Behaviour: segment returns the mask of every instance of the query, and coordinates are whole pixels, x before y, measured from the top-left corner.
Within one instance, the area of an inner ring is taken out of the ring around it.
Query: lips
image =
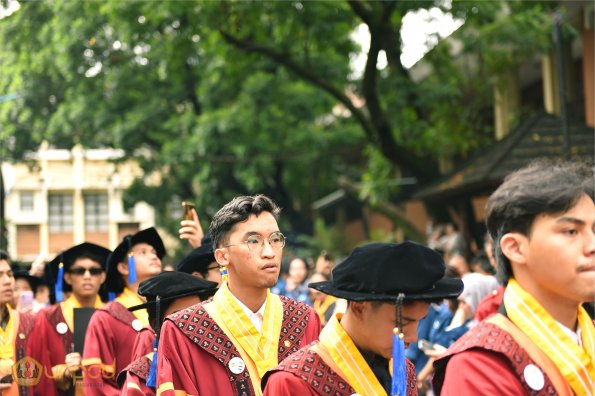
[[[271,263],[272,264],[267,264],[262,267],[261,268],[261,269],[266,270],[272,270],[272,269],[276,270],[278,268],[277,264]]]

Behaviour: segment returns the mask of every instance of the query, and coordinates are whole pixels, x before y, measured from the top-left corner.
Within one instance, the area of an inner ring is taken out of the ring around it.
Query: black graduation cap
[[[108,292],[121,293],[125,286],[117,267],[118,263],[124,261],[127,255],[131,250],[134,245],[141,243],[146,243],[152,246],[161,260],[166,253],[162,240],[154,227],[151,227],[140,231],[133,235],[128,235],[124,237],[122,241],[114,250],[110,255],[107,260],[106,280],[104,286]],[[133,256],[129,256],[127,261],[129,265],[129,283],[134,283],[136,280],[136,274]]]
[[[191,274],[195,272],[203,273],[207,271],[208,266],[212,263],[216,261],[215,258],[212,246],[212,240],[208,234],[201,240],[201,246],[193,250],[177,264],[177,271]]]
[[[146,303],[129,308],[130,311],[146,308],[149,312],[150,317],[154,315],[155,321],[154,325],[156,336],[154,343],[154,352],[150,369],[146,382],[147,385],[153,387],[156,385],[156,364],[157,360],[159,332],[163,313],[173,300],[192,295],[197,295],[203,297],[213,295],[217,289],[218,284],[183,272],[169,271],[161,273],[150,279],[143,282],[139,285],[138,294],[146,298]]]
[[[82,257],[86,257],[98,262],[102,268],[106,269],[106,260],[111,252],[109,249],[93,243],[85,242],[63,251],[47,264],[47,269],[46,276],[49,283],[55,285],[52,296],[58,302],[63,301],[63,291],[71,291],[70,286],[64,282],[64,274],[76,260]]]

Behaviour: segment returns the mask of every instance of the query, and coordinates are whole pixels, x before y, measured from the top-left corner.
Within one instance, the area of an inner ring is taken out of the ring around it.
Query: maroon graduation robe
[[[87,330],[83,355],[83,382],[85,389],[85,394],[89,396],[113,396],[121,394],[116,381],[117,374],[125,368],[131,361],[134,343],[138,332],[131,326],[136,317],[117,301],[113,301],[96,310],[91,319]],[[150,353],[149,349],[144,353]]]
[[[59,389],[56,383],[51,379],[52,371],[52,367],[65,363],[65,355],[73,352],[73,334],[70,328],[66,327],[66,333],[62,334],[58,333],[57,328],[59,323],[67,324],[59,303],[44,309],[37,313],[34,328],[31,334],[31,339],[28,346],[27,353],[41,364],[46,375],[42,375],[41,379],[38,385],[32,388],[35,395],[48,396],[66,395],[67,393]]]
[[[268,372],[263,379],[262,385],[264,390],[263,396],[289,396],[293,395],[306,396],[324,396],[328,395],[339,396],[352,396],[356,391],[348,384],[346,380],[329,367],[315,351],[310,348],[315,342],[284,359],[278,367]],[[413,363],[406,358],[407,390],[407,396],[418,396],[416,375]]]
[[[131,362],[118,376],[118,384],[121,388],[121,396],[155,396],[155,389],[146,385],[146,381],[150,370],[151,360],[145,355]]]
[[[524,369],[530,364],[540,367],[540,365],[531,358],[527,352],[507,331],[488,321],[483,321],[469,331],[450,347],[444,356],[434,362],[435,373],[433,379],[433,384],[436,395],[472,395],[479,394],[488,396],[547,395],[558,395],[546,373],[542,371],[544,379],[543,388],[539,391],[532,389],[528,384],[525,378]]]
[[[35,321],[35,316],[29,313],[18,313],[19,317],[19,323],[15,340],[14,353],[15,351],[15,363],[19,364],[19,361],[27,356],[27,350],[31,337],[30,337]],[[3,391],[2,394],[10,395],[17,394],[21,396],[27,396],[32,394],[30,386],[19,386],[16,378],[15,378],[10,388]],[[15,367],[13,365],[13,376],[16,369],[17,376],[21,376],[26,367],[19,366]],[[18,312],[11,309],[11,314]]]
[[[255,395],[247,368],[239,374],[231,372],[229,365],[231,360],[241,355],[231,341],[204,309],[199,304],[173,314],[166,319],[161,330],[157,368],[157,394],[165,396],[175,396],[177,390],[195,396],[204,396]],[[315,311],[310,307],[295,300],[280,296],[283,307],[283,320],[279,340],[278,356],[280,361],[306,344],[318,339],[320,331],[320,321]]]

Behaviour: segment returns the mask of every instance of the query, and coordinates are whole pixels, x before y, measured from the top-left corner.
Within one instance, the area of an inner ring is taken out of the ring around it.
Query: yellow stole
[[[337,298],[333,296],[327,295],[322,301],[318,300],[313,302],[313,307],[315,310],[321,321],[321,323],[325,323],[325,314],[328,309],[332,304],[336,302]]]
[[[595,326],[585,310],[579,306],[578,313],[578,325],[582,332],[582,348],[573,341],[560,327],[549,313],[529,294],[514,279],[510,279],[504,295],[504,303],[509,319],[531,339],[541,351],[550,358],[577,396],[585,396],[592,395],[595,388],[595,368],[594,364],[595,344]]]
[[[12,367],[15,363],[14,359],[15,357],[15,339],[19,323],[18,312],[14,310],[7,304],[4,309],[8,310],[9,319],[5,329],[0,328],[0,376],[3,377],[12,373]]]
[[[126,286],[123,291],[115,300],[122,304],[124,307],[129,308],[133,306],[139,305],[145,302],[135,293],[128,288]],[[146,309],[140,309],[132,312],[137,319],[141,322],[144,327],[149,327],[148,313]]]
[[[80,308],[81,306],[79,302],[73,294],[69,298],[64,301],[60,303],[62,313],[69,328],[72,333],[73,331],[73,324],[74,308]],[[94,304],[94,308],[99,308],[104,305],[99,296],[97,296]]]
[[[328,358],[324,352],[318,355],[332,368],[334,364],[340,369],[339,373],[357,393],[363,396],[387,396],[386,391],[377,379],[375,375],[349,336],[341,326],[339,320],[342,315],[338,314],[332,317],[322,331],[319,338],[321,346],[328,352]],[[327,361],[329,356],[332,360],[332,362]]]
[[[258,332],[227,286],[225,281],[214,296],[212,301],[203,306],[206,311],[217,323],[230,339],[241,355],[249,371],[254,390],[258,396],[262,394],[260,390],[260,381],[263,375],[270,369],[278,365],[278,346],[283,317],[283,304],[277,295],[272,294],[267,289],[266,305],[263,320],[262,333]]]

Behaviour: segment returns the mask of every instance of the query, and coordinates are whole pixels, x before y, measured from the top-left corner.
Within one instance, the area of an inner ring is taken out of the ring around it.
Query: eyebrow
[[[569,223],[579,225],[585,225],[586,223],[585,221],[574,217],[564,216],[559,218],[556,221],[556,223]]]

